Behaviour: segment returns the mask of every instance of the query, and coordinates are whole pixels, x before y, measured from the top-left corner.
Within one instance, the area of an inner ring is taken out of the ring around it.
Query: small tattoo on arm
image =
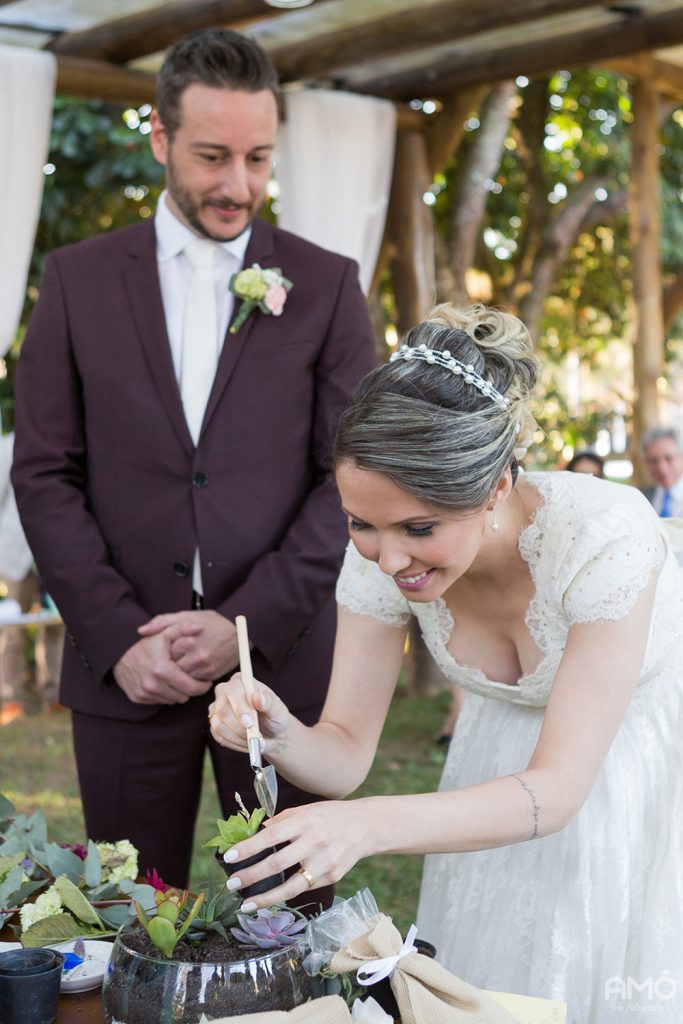
[[[511,776],[516,779],[524,790],[529,796],[532,804],[534,825],[531,839],[537,838],[539,834],[538,828],[539,820],[538,822],[540,808],[537,801],[536,796],[532,788],[518,775]]]

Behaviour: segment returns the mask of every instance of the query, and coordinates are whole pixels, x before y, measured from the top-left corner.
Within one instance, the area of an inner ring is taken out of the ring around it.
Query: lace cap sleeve
[[[639,595],[649,583],[653,573],[660,568],[664,560],[665,547],[657,517],[649,505],[641,508],[638,501],[633,501],[629,501],[612,508],[597,511],[594,518],[587,518],[582,535],[577,538],[562,599],[565,611],[571,623],[591,622],[601,619],[617,620],[627,615],[634,606]]]
[[[411,614],[408,602],[401,594],[393,581],[380,570],[378,565],[362,557],[351,541],[347,548],[336,589],[336,598],[339,605],[356,614],[368,615],[390,625],[403,626],[408,622]]]

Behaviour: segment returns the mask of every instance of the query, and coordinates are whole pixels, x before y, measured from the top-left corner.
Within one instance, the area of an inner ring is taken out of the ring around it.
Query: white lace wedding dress
[[[569,627],[574,623],[624,617],[655,570],[659,570],[655,607],[646,655],[634,696],[587,801],[569,825],[554,835],[489,851],[426,857],[418,917],[419,935],[437,945],[439,960],[463,979],[484,988],[566,1000],[569,1024],[613,1024],[646,1018],[657,1024],[683,1024],[683,573],[670,546],[664,526],[639,491],[578,473],[527,474],[525,478],[543,498],[533,521],[520,535],[519,547],[536,587],[525,621],[543,657],[536,670],[511,685],[490,680],[479,670],[455,662],[447,647],[455,625],[444,601],[408,604],[391,580],[350,545],[338,584],[337,601],[352,611],[400,625],[416,614],[428,648],[445,675],[469,691],[449,750],[440,789],[453,789],[524,770],[533,751]]]

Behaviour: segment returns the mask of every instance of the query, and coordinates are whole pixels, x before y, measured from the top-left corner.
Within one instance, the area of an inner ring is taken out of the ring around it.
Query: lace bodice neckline
[[[543,675],[549,652],[543,641],[543,633],[539,628],[539,619],[537,607],[538,585],[536,570],[539,551],[539,542],[542,538],[548,502],[547,497],[551,487],[550,477],[544,474],[526,473],[523,478],[536,492],[540,499],[527,525],[521,529],[517,542],[517,548],[522,558],[529,568],[533,586],[533,593],[524,617],[524,623],[541,656],[535,668],[528,672],[523,672],[515,683],[508,683],[492,679],[480,668],[457,660],[449,647],[456,630],[456,623],[444,597],[438,598],[433,603],[439,628],[438,633],[442,646],[442,659],[438,659],[443,671],[444,667],[442,660],[451,665],[451,672],[446,673],[451,679],[455,674],[460,681],[464,674],[477,681],[479,685],[506,691],[521,691],[527,687],[533,687],[537,679]],[[420,619],[420,610],[425,605],[411,604],[412,612]]]
[[[662,542],[665,532],[647,500],[634,488],[569,473],[525,473],[524,483],[538,495],[538,504],[518,536],[518,552],[529,568],[533,590],[524,618],[525,625],[541,656],[534,669],[522,673],[514,684],[489,678],[483,669],[458,661],[449,645],[458,626],[443,597],[429,603],[408,603],[391,578],[383,574],[376,563],[366,560],[350,544],[337,587],[338,603],[356,614],[368,614],[390,625],[405,627],[411,615],[417,618],[427,648],[446,677],[470,691],[510,703],[540,707],[546,705],[572,624],[624,618],[654,572],[666,562],[666,572],[659,576],[657,598],[666,608],[657,618],[659,643],[668,648],[675,631],[666,599],[667,592],[677,585],[679,569],[673,550]],[[640,679],[648,676],[648,657]]]

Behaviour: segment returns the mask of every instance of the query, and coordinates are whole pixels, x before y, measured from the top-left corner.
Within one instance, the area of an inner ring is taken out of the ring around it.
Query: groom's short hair
[[[259,44],[245,36],[228,29],[211,28],[198,30],[183,37],[169,49],[156,79],[156,104],[159,116],[169,137],[173,136],[180,125],[180,102],[182,94],[191,84],[197,83],[212,87],[256,93],[265,90],[270,90],[278,103],[280,94],[277,72],[269,57]]]

